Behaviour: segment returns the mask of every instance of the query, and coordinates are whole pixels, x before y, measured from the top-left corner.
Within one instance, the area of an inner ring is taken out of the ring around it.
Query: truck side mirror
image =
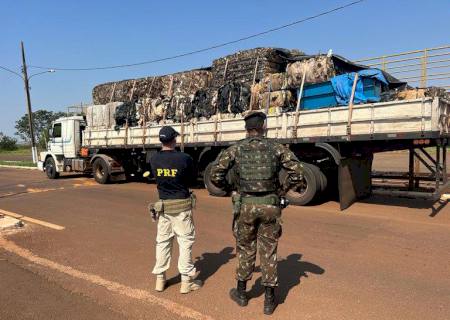
[[[50,128],[48,132],[49,132],[49,137],[52,138],[53,138],[53,128]]]

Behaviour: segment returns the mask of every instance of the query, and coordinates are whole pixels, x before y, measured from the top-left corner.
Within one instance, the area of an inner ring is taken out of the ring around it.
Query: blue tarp
[[[389,84],[386,79],[381,70],[377,69],[365,69],[357,72],[359,77],[357,82],[354,99],[355,104],[361,103],[374,102],[380,102],[380,96],[371,95],[367,95],[364,91],[362,79],[365,78],[370,78],[375,79],[387,85]],[[339,105],[348,105],[350,100],[352,88],[355,76],[354,72],[345,74],[333,77],[331,81],[333,88],[336,94],[336,99]]]

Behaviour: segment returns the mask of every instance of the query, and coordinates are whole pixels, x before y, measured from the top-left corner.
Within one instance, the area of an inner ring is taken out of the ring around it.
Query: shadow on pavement
[[[82,178],[82,177],[87,178],[92,178],[92,175],[88,174],[80,173],[64,173],[58,177],[58,181],[59,179],[63,180],[67,179]]]
[[[430,209],[429,216],[434,217],[447,205],[448,201],[446,200],[439,200],[435,201],[418,199],[404,198],[396,197],[392,197],[375,195],[368,198],[359,201],[359,202],[368,204],[396,206],[417,209]]]
[[[203,253],[202,256],[197,258],[195,264],[196,267],[199,272],[197,279],[201,280],[205,282],[209,278],[215,274],[220,268],[222,266],[226,264],[236,256],[233,253],[233,247],[224,247],[220,252],[216,253]]]
[[[233,247],[225,247],[219,252],[207,252],[202,254],[201,257],[197,257],[195,263],[195,267],[199,272],[196,278],[197,279],[205,282],[219,270],[221,266],[226,264],[236,256],[233,253]],[[174,277],[167,280],[167,284],[170,286],[179,283],[181,280],[180,274]]]
[[[276,292],[278,303],[281,304],[285,301],[291,289],[300,284],[301,278],[308,277],[308,273],[319,275],[323,274],[326,271],[318,265],[305,261],[301,261],[302,254],[291,254],[285,259],[278,262],[278,271],[279,285]],[[264,294],[264,288],[261,283],[262,279],[263,278],[259,277],[249,292],[249,298],[255,298]]]

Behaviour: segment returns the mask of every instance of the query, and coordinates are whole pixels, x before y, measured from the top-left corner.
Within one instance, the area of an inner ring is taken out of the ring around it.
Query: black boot
[[[264,310],[264,314],[269,315],[273,314],[274,311],[277,305],[276,301],[275,300],[275,294],[274,292],[275,288],[273,287],[265,287],[265,291]]]
[[[248,305],[248,299],[246,291],[246,281],[238,281],[237,284],[237,288],[234,288],[230,290],[230,295],[231,299],[237,303],[238,305],[243,307]]]

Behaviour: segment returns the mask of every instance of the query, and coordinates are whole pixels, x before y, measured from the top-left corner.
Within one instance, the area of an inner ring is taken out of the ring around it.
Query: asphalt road
[[[234,240],[231,233],[231,204],[229,198],[212,198],[203,190],[197,190],[198,206],[194,214],[198,237],[193,251],[200,277],[206,284],[200,291],[187,295],[180,295],[175,259],[169,272],[170,286],[164,293],[153,292],[154,282],[151,272],[154,260],[155,227],[145,210],[147,202],[156,198],[155,185],[139,183],[98,185],[91,179],[79,176],[50,181],[41,172],[0,168],[0,209],[38,219],[65,228],[58,230],[29,222],[24,229],[0,234],[0,319],[266,319],[262,313],[263,291],[258,272],[249,285],[251,300],[247,308],[239,308],[228,297],[228,290],[235,285],[234,274],[235,263]],[[419,201],[372,198],[357,204],[344,212],[339,212],[337,203],[330,202],[308,207],[290,207],[283,212],[283,233],[279,248],[280,287],[276,291],[281,302],[272,319],[450,319],[450,208]]]

